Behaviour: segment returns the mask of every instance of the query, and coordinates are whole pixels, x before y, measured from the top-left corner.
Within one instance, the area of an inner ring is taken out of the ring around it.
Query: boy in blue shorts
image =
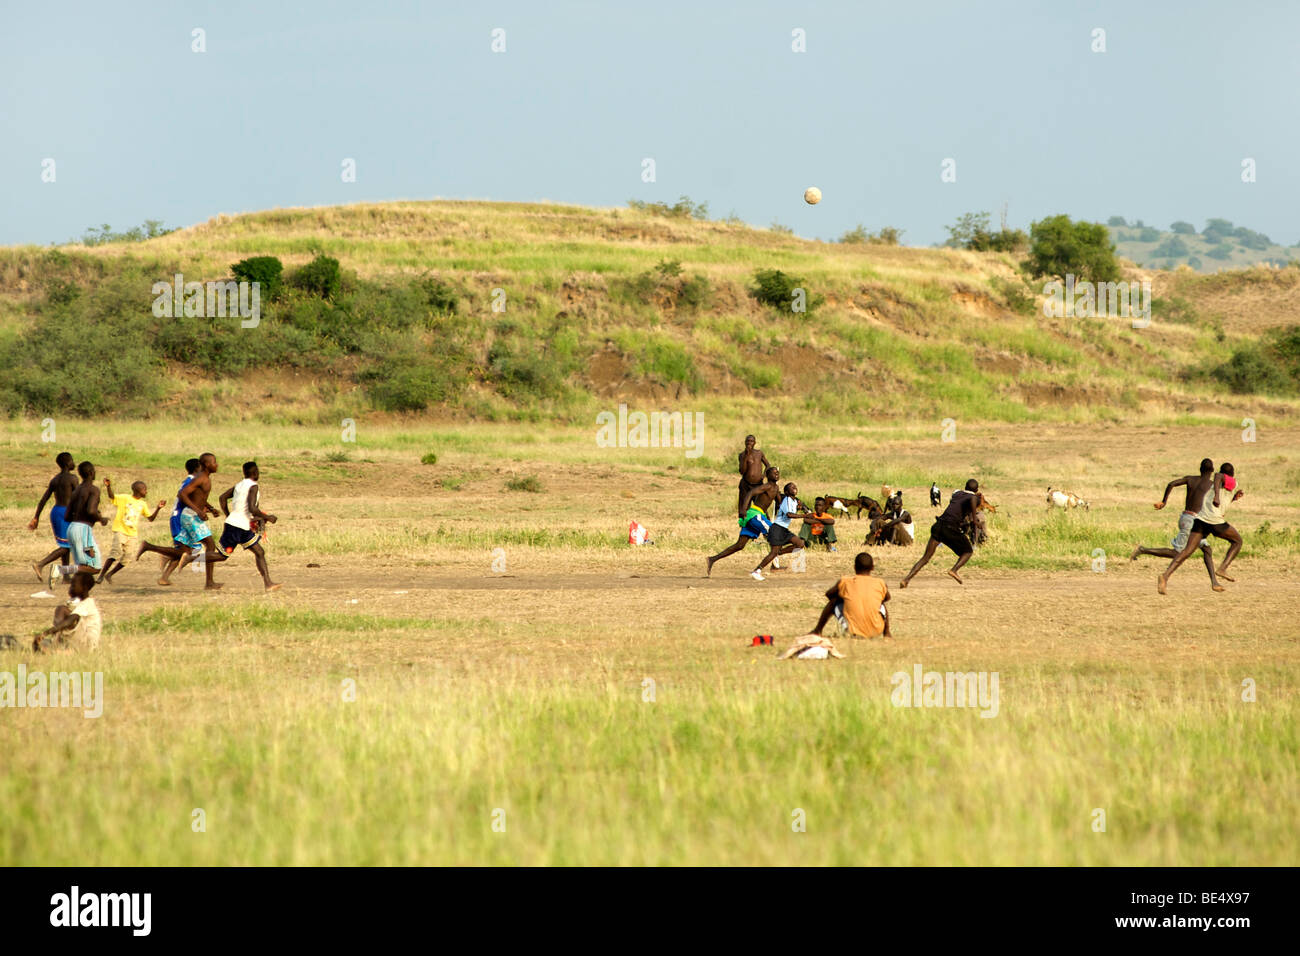
[[[765,510],[776,500],[779,493],[777,482],[780,476],[776,466],[769,466],[765,473],[766,480],[763,484],[752,487],[741,497],[738,519],[740,527],[739,537],[735,543],[717,554],[706,559],[706,577],[711,575],[712,566],[719,560],[744,549],[749,542],[768,535],[772,526]]]
[[[64,451],[55,458],[60,470],[50,481],[44,494],[39,501],[34,518],[28,524],[29,530],[35,531],[46,502],[53,498],[54,502],[49,514],[50,525],[55,539],[56,549],[40,561],[32,565],[37,577],[43,581],[46,567],[57,560],[61,566],[67,564],[70,550],[67,534],[66,508],[77,485],[77,477],[73,455]]]
[[[102,560],[93,535],[93,524],[108,524],[109,519],[99,514],[100,493],[95,481],[95,468],[90,461],[82,461],[77,470],[82,480],[71,496],[66,513],[68,521],[67,532],[71,564],[78,570],[101,570]]]
[[[179,539],[181,528],[180,517],[184,507],[179,495],[188,486],[199,466],[199,459],[191,458],[185,464],[186,475],[179,487],[176,500],[169,521],[169,531],[175,548],[181,546]],[[157,584],[164,586],[170,586],[170,575],[175,572],[182,563],[189,563],[193,555],[188,555],[182,559],[173,559],[163,553],[160,557],[160,577]]]
[[[165,548],[142,541],[137,554],[137,560],[147,552],[159,553],[179,562],[189,553],[192,560],[203,556],[207,590],[216,590],[222,587],[213,580],[214,563],[226,560],[228,556],[217,549],[206,522],[207,515],[219,516],[220,512],[209,504],[209,496],[212,490],[211,476],[217,472],[217,461],[213,453],[205,453],[199,457],[199,467],[181,489],[179,497],[182,507],[179,532],[175,539],[177,547]]]

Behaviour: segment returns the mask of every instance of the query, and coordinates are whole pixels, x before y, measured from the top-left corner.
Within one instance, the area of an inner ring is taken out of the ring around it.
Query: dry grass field
[[[65,422],[53,447],[32,420],[0,424],[0,630],[28,639],[54,612],[27,564],[50,548],[47,524],[35,535],[23,527],[64,446],[119,483],[146,479],[152,499],[173,497],[185,457],[209,449],[219,456],[221,489],[247,457],[260,460],[265,507],[279,515],[267,551],[281,591],[266,595],[247,554],[217,567],[217,594],[187,571],[159,589],[153,558],[134,564],[96,594],[107,624],[99,653],[0,652],[0,669],[102,671],[103,716],[56,708],[0,710],[6,756],[0,778],[0,864],[1293,864],[1297,856],[1300,515],[1300,429],[1263,426],[1253,444],[1232,427],[961,423],[952,444],[928,423],[838,427],[828,439],[814,421],[768,427],[755,418],[706,417],[704,452],[596,447],[594,426],[452,425],[359,426],[354,445],[329,428]],[[807,573],[750,580],[756,547],[703,575],[703,557],[734,540],[735,449],[749,430],[805,497],[901,487],[921,529],[930,523],[924,488],[978,477],[1000,510],[961,587],[944,576],[946,551],[904,592],[895,588],[920,548],[873,550],[891,588],[895,641],[841,642],[846,660],[778,661],[775,652],[814,623],[824,589],[849,568],[866,522],[842,522],[839,554],[809,553]],[[1166,544],[1177,510],[1153,512],[1165,482],[1207,456],[1234,461],[1246,495],[1228,513],[1247,541],[1227,593],[1212,594],[1200,564],[1189,562],[1157,596],[1158,559],[1127,560],[1133,543]],[[904,708],[891,704],[892,675],[924,670],[998,674],[996,715],[969,708]],[[1048,484],[1088,497],[1088,513],[1046,513]],[[627,546],[630,519],[649,527],[654,547]],[[507,480],[536,477],[541,492],[506,491]],[[748,648],[755,633],[776,634],[777,648]]]

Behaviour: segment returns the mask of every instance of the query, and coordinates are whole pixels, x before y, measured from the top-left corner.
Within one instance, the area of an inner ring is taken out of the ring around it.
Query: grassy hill
[[[1269,264],[1284,267],[1295,261],[1300,261],[1300,243],[1289,247],[1274,242],[1266,236],[1243,227],[1212,229],[1208,228],[1200,232],[1178,232],[1139,225],[1109,225],[1109,229],[1118,254],[1140,266],[1172,271],[1184,265],[1202,273],[1211,273],[1249,268],[1259,264]]]
[[[1242,398],[1215,381],[1209,371],[1269,328],[1300,322],[1295,295],[1300,269],[1262,268],[1213,276],[1131,270],[1130,279],[1150,278],[1155,298],[1152,326],[1135,331],[1125,319],[1044,318],[1038,300],[1041,284],[1023,280],[1011,255],[811,241],[739,224],[657,215],[653,210],[597,209],[555,205],[436,201],[277,210],[214,220],[142,242],[0,249],[0,407],[12,415],[153,416],[310,423],[416,415],[445,419],[579,421],[624,399],[648,407],[814,415],[838,421],[870,418],[1107,421],[1293,417],[1300,405],[1290,389]],[[260,325],[242,329],[237,318],[156,318],[150,311],[154,281],[224,279],[236,261],[261,254],[280,257],[290,280],[280,298],[263,302]],[[764,305],[751,294],[757,270],[781,270],[807,291],[813,308],[801,314]],[[322,253],[341,261],[343,287],[329,299],[294,286],[293,273]]]

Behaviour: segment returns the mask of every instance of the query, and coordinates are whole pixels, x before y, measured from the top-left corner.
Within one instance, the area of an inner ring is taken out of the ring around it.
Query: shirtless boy
[[[746,493],[764,484],[765,476],[765,469],[771,467],[763,452],[756,447],[756,439],[754,435],[747,435],[744,441],[744,450],[738,455],[739,472],[741,479],[739,483],[738,510],[743,514],[745,507],[743,503]]]
[[[717,554],[706,559],[706,576],[710,576],[712,567],[719,560],[744,549],[750,541],[767,535],[772,527],[766,511],[780,494],[778,484],[780,473],[776,466],[769,466],[764,474],[765,481],[750,489],[741,497],[738,508],[739,537],[735,543]]]
[[[203,453],[199,459],[199,466],[192,478],[180,491],[179,496],[182,506],[180,535],[175,539],[181,547],[165,548],[142,541],[136,556],[137,560],[147,552],[158,553],[179,561],[188,553],[195,555],[202,554],[206,579],[205,588],[213,591],[222,587],[213,580],[215,562],[227,560],[228,556],[217,549],[206,521],[208,516],[220,516],[221,512],[210,504],[208,499],[212,491],[211,476],[217,473],[218,462],[212,453]]]
[[[55,540],[56,548],[42,560],[32,566],[38,578],[43,580],[44,567],[57,560],[61,565],[66,564],[69,554],[69,544],[67,538],[67,527],[66,508],[78,483],[73,456],[66,451],[55,457],[60,470],[50,481],[44,494],[38,503],[35,515],[28,524],[29,530],[35,531],[46,502],[53,498],[54,503],[50,510],[49,519]]]
[[[1177,534],[1171,541],[1172,548],[1149,548],[1137,545],[1129,558],[1134,561],[1140,555],[1151,555],[1173,560],[1187,545],[1195,519],[1203,504],[1206,493],[1213,487],[1214,466],[1211,459],[1207,458],[1200,462],[1200,475],[1188,475],[1171,481],[1166,487],[1162,500],[1154,505],[1155,510],[1163,510],[1174,488],[1182,486],[1186,488],[1184,509],[1178,519]],[[1199,546],[1214,590],[1223,590],[1218,584],[1208,541],[1201,540]]]

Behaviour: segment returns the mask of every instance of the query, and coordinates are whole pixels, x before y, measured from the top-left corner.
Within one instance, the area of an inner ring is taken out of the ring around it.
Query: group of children
[[[186,476],[180,485],[170,519],[171,546],[154,545],[142,539],[142,523],[154,521],[167,503],[160,500],[151,512],[146,482],[133,481],[130,494],[115,494],[110,479],[104,478],[104,490],[116,513],[111,518],[100,513],[101,497],[94,464],[86,460],[75,466],[73,456],[65,451],[55,458],[60,470],[49,483],[27,527],[36,531],[45,503],[54,500],[48,516],[57,547],[33,567],[39,580],[69,577],[69,601],[56,609],[54,626],[37,635],[33,648],[38,651],[50,644],[75,643],[92,649],[98,644],[101,627],[100,612],[89,592],[97,585],[112,582],[134,549],[137,560],[149,551],[161,555],[159,586],[171,586],[171,574],[193,561],[204,569],[206,590],[221,588],[213,579],[214,564],[228,559],[237,546],[252,552],[267,591],[281,587],[271,580],[262,541],[265,526],[278,519],[259,507],[259,471],[256,461],[243,464],[243,478],[219,496],[220,511],[208,502],[219,463],[211,452],[186,462]],[[112,538],[106,562],[94,537],[94,525],[111,523]],[[207,524],[208,517],[225,517],[219,548]]]

